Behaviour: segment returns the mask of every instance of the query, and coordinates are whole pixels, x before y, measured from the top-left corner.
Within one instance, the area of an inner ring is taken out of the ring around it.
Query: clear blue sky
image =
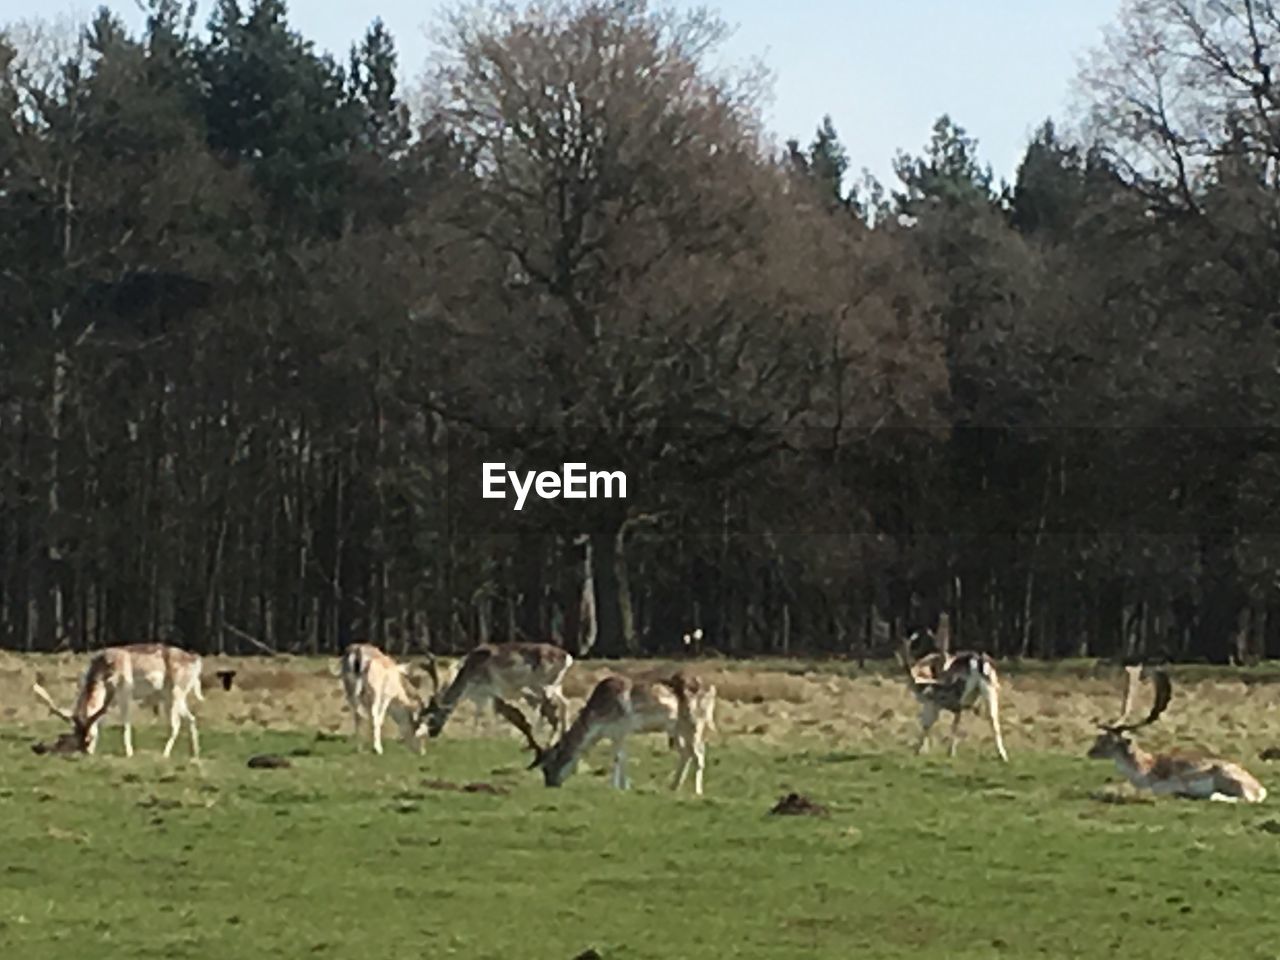
[[[1101,29],[1115,18],[1122,0],[723,0],[709,3],[738,28],[724,53],[735,63],[759,55],[774,73],[774,98],[768,109],[768,122],[780,142],[791,136],[807,143],[824,113],[829,113],[850,153],[854,172],[865,166],[889,184],[891,159],[899,147],[915,152],[926,143],[933,120],[945,111],[979,140],[982,157],[993,166],[997,177],[1011,177],[1030,133],[1046,116],[1065,117],[1079,57],[1101,40]],[[342,56],[375,16],[381,16],[397,41],[406,78],[419,76],[430,49],[424,29],[446,4],[440,0],[291,0],[291,21],[308,39]],[[85,15],[99,5],[87,0],[0,0],[0,21],[63,14]],[[111,0],[107,4],[133,25],[142,25],[143,16],[134,0]],[[201,0],[202,22],[210,2]]]

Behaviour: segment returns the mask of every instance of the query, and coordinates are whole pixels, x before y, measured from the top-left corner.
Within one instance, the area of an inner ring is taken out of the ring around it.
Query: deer
[[[910,645],[922,632],[916,631],[903,641],[902,649],[897,658],[905,670],[909,689],[921,708],[920,718],[921,732],[915,753],[922,754],[927,748],[931,729],[944,710],[953,714],[949,756],[956,756],[961,720],[965,712],[984,703],[992,725],[997,752],[1003,762],[1009,762],[999,721],[999,702],[1000,682],[993,658],[984,653],[966,650],[955,654],[949,652],[949,619],[945,613],[940,619],[937,636],[939,650],[913,661]]]
[[[386,719],[389,714],[399,728],[402,740],[409,749],[418,754],[422,753],[425,730],[420,718],[423,707],[421,697],[406,685],[410,665],[399,663],[375,645],[367,643],[353,643],[346,647],[340,659],[340,677],[353,722],[353,742],[360,747],[362,716],[367,714],[372,728],[372,746],[375,754],[383,755],[382,730]]]
[[[1147,717],[1134,723],[1125,723],[1145,668],[1138,666],[1126,666],[1126,679],[1120,717],[1110,724],[1099,723],[1100,733],[1086,755],[1091,759],[1110,759],[1135,789],[1150,790],[1155,796],[1168,795],[1225,802],[1260,803],[1267,797],[1267,791],[1254,776],[1238,764],[1221,758],[1177,751],[1152,754],[1141,748],[1127,735],[1152,724],[1167,710],[1172,698],[1172,683],[1167,671],[1155,670],[1150,673],[1154,688],[1154,703]]]
[[[80,681],[76,699],[70,710],[59,707],[37,677],[32,691],[54,714],[72,725],[72,730],[60,736],[48,752],[94,754],[97,747],[101,720],[113,704],[118,703],[122,720],[124,753],[128,758],[133,756],[131,709],[134,703],[153,705],[163,701],[169,715],[170,735],[163,749],[163,756],[169,759],[184,720],[188,727],[192,759],[199,757],[199,741],[196,719],[189,706],[189,699],[204,700],[201,684],[201,657],[172,645],[154,643],[119,646],[102,649],[92,657]]]
[[[424,665],[433,684],[433,692],[421,715],[428,736],[433,739],[440,735],[457,706],[468,699],[481,709],[488,704],[528,739],[533,736],[529,721],[511,701],[522,700],[536,709],[556,733],[564,732],[568,724],[569,704],[562,691],[563,680],[575,660],[569,653],[551,644],[526,642],[479,645],[463,659],[450,683],[442,686],[436,660],[431,656]]]
[[[677,765],[670,789],[679,790],[692,766],[694,794],[703,795],[705,763],[705,734],[714,728],[715,686],[683,670],[663,678],[630,678],[614,674],[599,681],[571,726],[551,747],[544,749],[529,736],[534,758],[528,769],[541,769],[547,787],[560,787],[575,770],[579,760],[597,741],[608,737],[615,748],[611,784],[619,790],[629,789],[630,782],[626,774],[626,741],[630,735],[657,732],[667,733],[669,746],[677,751]]]

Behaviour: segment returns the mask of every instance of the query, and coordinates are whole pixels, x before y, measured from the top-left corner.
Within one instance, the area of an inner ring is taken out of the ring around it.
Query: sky
[[[866,167],[889,187],[895,185],[891,161],[899,149],[917,153],[927,143],[934,120],[945,111],[979,141],[980,158],[991,165],[997,178],[1011,179],[1031,133],[1047,117],[1068,121],[1080,58],[1101,41],[1103,28],[1117,17],[1120,0],[704,0],[736,28],[720,58],[741,65],[760,58],[773,74],[773,97],[766,107],[766,121],[780,143],[792,136],[807,144],[824,114],[829,114],[849,153],[853,174]],[[427,29],[450,3],[445,0],[291,0],[290,21],[305,37],[342,58],[375,16],[382,18],[398,44],[405,81],[411,82],[423,72],[431,50]],[[100,4],[73,0],[0,0],[0,23],[31,17],[88,16]],[[145,18],[136,0],[109,0],[108,5],[133,27],[141,27]],[[679,7],[695,6],[690,0],[672,0]],[[201,0],[201,24],[210,6]]]

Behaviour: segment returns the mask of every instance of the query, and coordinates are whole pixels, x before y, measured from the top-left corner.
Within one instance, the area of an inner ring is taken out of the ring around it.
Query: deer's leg
[[[957,751],[961,724],[964,713],[964,710],[956,710],[954,716],[951,728],[949,752],[949,756],[954,757]]]
[[[627,790],[630,785],[625,772],[626,760],[626,754],[625,739],[615,740],[613,778],[613,785],[620,790]]]
[[[121,700],[121,706],[120,710],[123,730],[122,737],[126,757],[132,757],[134,752],[132,738],[131,713],[132,690],[125,690]],[[96,748],[98,736],[101,726],[101,722],[93,728],[89,738],[88,751],[92,754]]]
[[[181,705],[181,712],[187,723],[191,750],[191,755],[193,759],[199,758],[199,738],[196,719],[194,714],[185,698]]]
[[[379,755],[383,754],[382,731],[388,706],[387,702],[380,696],[375,699],[371,711],[371,720],[373,747],[375,754]]]
[[[939,717],[939,709],[936,704],[931,701],[926,701],[922,704],[920,717],[921,733],[916,748],[916,753],[921,754],[927,750],[930,730]]]
[[[409,723],[402,731],[402,738],[407,748],[417,755],[422,756],[425,751],[424,745],[422,739],[415,735],[415,724]]]
[[[182,719],[182,711],[181,702],[178,698],[171,696],[169,702],[169,711],[170,735],[163,749],[163,757],[169,758],[172,750],[180,731]]]
[[[558,702],[553,699],[553,694],[548,692],[543,694],[537,705],[541,716],[546,721],[553,736],[560,734],[560,710]]]
[[[85,735],[84,749],[86,753],[91,755],[95,753],[98,741],[99,734],[102,727],[101,719],[89,728]]]
[[[424,751],[422,740],[416,735],[417,728],[416,713],[412,708],[401,703],[396,706],[395,717],[400,730],[401,739],[407,748],[416,754],[421,755]]]
[[[1008,762],[1008,758],[1001,732],[999,717],[998,691],[991,686],[985,689],[985,695],[998,753],[1003,762]]]
[[[539,718],[542,714],[542,706],[543,696],[539,693],[530,689],[523,689],[519,696],[519,700],[523,702],[523,706],[518,709],[526,707],[533,712],[533,718],[531,722],[535,727],[538,723]]]
[[[568,699],[558,686],[554,692],[554,698],[556,702],[558,711],[557,736],[563,736],[567,731],[569,726],[571,707]]]
[[[703,796],[703,785],[706,757],[706,744],[700,735],[695,740],[693,745],[694,767],[694,791],[696,796]]]
[[[694,754],[689,741],[686,737],[674,737],[673,744],[677,751],[677,759],[675,772],[671,786],[672,791],[678,790],[686,778],[688,771],[694,760]]]
[[[352,715],[353,731],[353,737],[357,750],[361,750],[361,709],[359,703],[353,699],[348,700],[350,710]]]
[[[400,728],[401,739],[407,748],[418,754],[422,753],[422,743],[415,735],[416,725],[413,721],[413,714],[409,712],[401,715],[398,720]]]
[[[673,791],[677,791],[686,779],[689,769],[693,764],[692,756],[681,753],[677,757],[675,773],[672,781],[671,788]]]

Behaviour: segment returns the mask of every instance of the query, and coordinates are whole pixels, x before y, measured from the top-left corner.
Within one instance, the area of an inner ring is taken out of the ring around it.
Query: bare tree
[[[574,0],[535,6],[526,12],[484,3],[453,14],[443,33],[443,66],[429,81],[429,126],[459,144],[474,177],[457,226],[485,249],[508,280],[499,296],[480,292],[448,320],[453,334],[487,342],[491,349],[458,351],[450,366],[458,404],[491,424],[519,425],[523,438],[544,437],[550,450],[589,450],[616,461],[648,464],[654,489],[675,477],[704,478],[723,475],[804,407],[812,316],[788,297],[787,272],[801,252],[783,248],[773,237],[779,218],[794,215],[783,174],[764,149],[757,108],[762,76],[718,77],[705,64],[726,31],[710,14],[652,11],[647,4]],[[626,510],[605,508],[589,521],[599,650],[613,655],[633,648],[634,632],[626,567]],[[674,437],[677,431],[699,434],[697,444]],[[633,510],[662,507],[651,499]]]
[[[1199,205],[1198,192],[1213,173],[1213,163],[1224,154],[1228,128],[1236,134],[1234,146],[1261,161],[1263,179],[1274,187],[1280,184],[1280,82],[1275,61],[1280,49],[1280,14],[1271,0],[1127,0],[1117,24],[1082,72],[1082,82],[1091,100],[1090,118],[1095,138],[1106,143],[1118,165],[1152,194],[1163,192],[1169,201],[1195,210]]]

